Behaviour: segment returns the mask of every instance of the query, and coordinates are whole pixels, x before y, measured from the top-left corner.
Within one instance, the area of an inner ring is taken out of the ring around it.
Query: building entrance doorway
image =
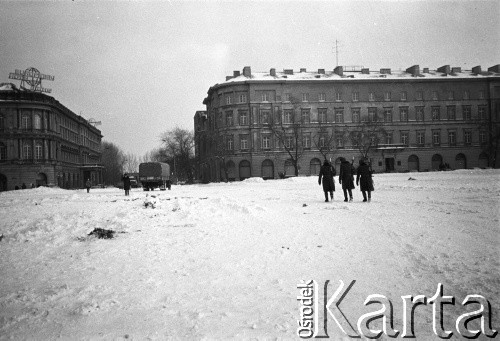
[[[36,187],[45,186],[47,186],[47,178],[46,174],[42,173],[38,173],[36,180]]]
[[[393,158],[385,158],[385,160],[386,172],[390,172],[395,170],[395,159]]]

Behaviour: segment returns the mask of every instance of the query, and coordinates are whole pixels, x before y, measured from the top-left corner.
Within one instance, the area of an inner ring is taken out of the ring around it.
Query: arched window
[[[7,159],[6,152],[6,146],[2,143],[0,143],[0,160],[5,160]]]
[[[291,159],[286,159],[284,163],[285,176],[295,176],[295,168]]]
[[[310,162],[310,175],[318,175],[320,171],[321,165],[321,161],[317,158],[313,158]]]
[[[262,178],[265,179],[273,179],[274,177],[274,165],[272,161],[268,159],[267,159],[262,162]]]
[[[463,169],[467,168],[466,156],[464,154],[460,153],[456,155],[455,162],[455,168],[458,169]]]
[[[434,154],[432,157],[432,169],[436,170],[440,169],[441,166],[443,162],[442,156],[439,154]]]
[[[418,156],[414,155],[410,155],[408,159],[408,170],[411,171],[419,171],[419,160]]]
[[[23,158],[26,159],[31,159],[32,157],[32,149],[31,145],[27,144],[24,144],[23,147]]]
[[[35,149],[34,158],[37,160],[39,160],[43,158],[43,151],[42,144],[39,142],[38,141],[35,145]]]
[[[239,167],[239,174],[240,180],[243,180],[251,177],[251,166],[249,161],[245,160],[244,160],[240,162]]]
[[[484,152],[483,152],[479,155],[478,166],[481,168],[487,168],[489,164],[488,159],[488,155]]]
[[[41,116],[39,114],[35,114],[34,119],[34,128],[37,129],[42,129],[42,123]]]

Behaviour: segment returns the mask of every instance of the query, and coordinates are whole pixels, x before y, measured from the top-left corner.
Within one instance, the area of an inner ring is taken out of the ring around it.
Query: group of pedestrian
[[[129,196],[130,194],[131,182],[130,178],[127,173],[125,173],[122,178],[124,188],[125,192],[125,196]],[[87,193],[89,193],[92,183],[90,179],[87,179],[87,180],[85,184],[87,191]]]
[[[359,186],[363,196],[363,202],[371,201],[371,192],[374,191],[373,185],[372,174],[373,173],[369,164],[363,159],[359,161],[359,167],[355,170],[353,163],[351,163],[342,157],[340,160],[339,184],[341,184],[344,196],[344,202],[353,201],[353,197],[352,190],[355,188],[354,183],[354,173],[356,172],[356,185]],[[336,173],[335,167],[326,159],[321,167],[318,181],[319,185],[323,184],[323,189],[325,197],[325,202],[329,202],[329,197],[333,202],[335,187],[334,177]]]
[[[24,183],[22,183],[21,188],[22,189],[27,189],[27,185]],[[35,186],[34,183],[31,183],[31,187],[32,189],[36,187]],[[15,190],[19,190],[20,188],[20,187],[16,185],[15,188]]]

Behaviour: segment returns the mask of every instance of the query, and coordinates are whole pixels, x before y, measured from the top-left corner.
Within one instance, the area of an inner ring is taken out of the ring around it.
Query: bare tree
[[[292,97],[290,100],[291,108],[283,109],[277,113],[277,117],[271,118],[270,121],[270,129],[280,145],[287,153],[294,168],[295,176],[298,176],[299,171],[298,162],[304,152],[303,140],[304,136],[304,121],[300,112],[300,102],[296,99]]]
[[[324,122],[318,121],[318,127],[314,136],[313,141],[314,146],[322,155],[325,160],[330,159],[335,155],[339,148],[342,148],[349,138],[349,132],[346,126],[341,128],[337,126],[333,127]]]
[[[138,172],[139,160],[136,155],[131,153],[127,153],[125,156],[125,158],[124,171],[127,173],[134,173]]]
[[[167,160],[173,168],[174,176],[178,179],[184,179],[190,182],[193,180],[194,145],[194,133],[191,131],[177,127],[172,130],[166,132],[162,134],[161,138],[164,148],[164,152]]]
[[[163,148],[158,147],[147,152],[141,157],[139,159],[139,163],[150,162],[161,162],[166,160],[166,154]]]
[[[350,141],[351,141],[353,147],[358,150],[363,158],[368,158],[369,154],[381,143],[387,134],[383,126],[383,122],[380,118],[375,115],[374,117],[369,117],[361,122],[356,128],[356,130],[352,130],[348,132]]]

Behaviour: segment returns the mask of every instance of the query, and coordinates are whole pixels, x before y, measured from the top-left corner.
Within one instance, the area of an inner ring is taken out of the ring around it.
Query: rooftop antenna
[[[336,66],[339,66],[338,58],[339,50],[338,40],[335,40],[335,45],[334,50],[336,57]]]

